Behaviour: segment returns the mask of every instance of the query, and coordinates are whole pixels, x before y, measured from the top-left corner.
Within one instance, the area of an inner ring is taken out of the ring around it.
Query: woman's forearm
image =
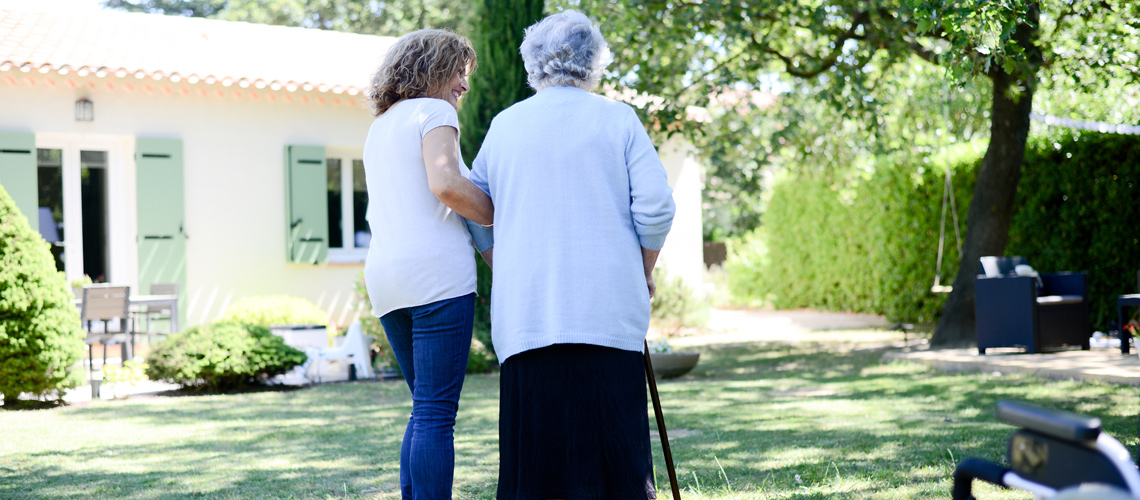
[[[490,225],[493,220],[493,205],[489,197],[473,183],[461,174],[459,158],[458,131],[450,126],[442,126],[431,130],[423,137],[422,148],[429,189],[440,201],[460,215],[484,226]]]
[[[648,278],[652,276],[652,272],[660,252],[659,250],[650,250],[643,247],[641,249],[645,276]]]
[[[641,250],[644,270],[647,287],[651,298],[655,295],[656,287],[655,281],[653,278],[653,271],[660,252],[659,250],[650,250],[642,246]]]
[[[494,208],[490,198],[472,182],[456,173],[454,177],[450,177],[438,184],[429,184],[430,188],[440,201],[460,215],[483,226],[489,226],[493,223]]]

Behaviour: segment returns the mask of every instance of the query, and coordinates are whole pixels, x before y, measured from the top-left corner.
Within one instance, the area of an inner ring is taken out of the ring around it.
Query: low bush
[[[272,334],[267,327],[229,322],[219,322],[194,327],[169,337],[148,354],[146,374],[151,380],[162,380],[189,388],[213,392],[227,391],[265,382],[271,377],[282,374],[303,363],[307,358],[303,352],[285,344],[282,338]]]
[[[372,342],[370,348],[372,355],[373,367],[378,373],[390,370],[399,371],[398,363],[392,350],[380,320],[372,312],[372,307],[365,283],[363,272],[361,273],[355,285],[355,297],[354,308],[360,315],[359,319],[362,325],[362,333],[372,337]]]
[[[659,267],[653,270],[654,281],[656,285],[656,291],[651,300],[651,322],[666,336],[676,335],[684,328],[702,328],[707,324],[709,313],[708,304],[694,293],[685,283],[682,278],[670,276],[664,269]]]
[[[473,337],[482,343],[493,358],[495,354],[491,333],[490,306],[492,271],[480,255],[476,255],[477,287],[477,297],[475,298],[474,317]],[[496,360],[492,366],[497,366]]]
[[[477,337],[473,336],[469,353],[466,369],[466,373],[487,373],[498,367],[498,363],[494,353]]]
[[[379,319],[373,315],[370,301],[362,272],[354,288],[356,293],[354,306],[360,315],[363,333],[372,336],[373,340],[371,348],[374,356],[373,366],[379,371],[390,370],[399,371],[399,366]],[[476,314],[474,331],[466,371],[470,373],[488,373],[498,366],[494,352],[490,345],[489,323],[484,324],[479,321],[479,306],[476,304]],[[476,297],[477,304],[481,297]]]
[[[273,296],[251,296],[240,299],[228,307],[220,322],[232,322],[269,327],[279,325],[308,325],[312,324],[326,326],[331,337],[336,334],[335,330],[329,325],[327,313],[308,300],[302,298],[282,295]]]
[[[83,382],[84,371],[76,368],[82,358],[84,347],[84,336],[70,289],[63,273],[56,270],[55,263],[47,242],[29,226],[27,218],[21,213],[4,188],[0,186],[0,394],[7,408],[20,405],[19,394],[26,393],[40,397],[60,397],[64,389],[75,387]]]

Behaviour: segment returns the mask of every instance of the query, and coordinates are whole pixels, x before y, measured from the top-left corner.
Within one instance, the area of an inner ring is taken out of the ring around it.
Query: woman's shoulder
[[[427,97],[413,98],[401,100],[394,105],[390,110],[395,110],[399,109],[402,112],[418,112],[426,111],[456,114],[454,107],[449,103],[442,99]]]
[[[593,92],[588,92],[584,98],[590,101],[592,105],[596,107],[598,111],[612,117],[627,119],[631,117],[636,117],[636,112],[633,106],[628,103],[607,95]]]
[[[458,116],[454,107],[445,100],[434,98],[413,98],[399,101],[384,114],[390,115],[390,119],[397,120],[393,123],[410,124],[418,123],[422,127],[433,125],[446,125],[458,128]],[[378,119],[385,116],[381,115]]]

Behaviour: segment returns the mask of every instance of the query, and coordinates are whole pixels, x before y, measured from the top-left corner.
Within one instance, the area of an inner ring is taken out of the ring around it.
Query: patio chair
[[[152,339],[152,335],[167,336],[174,332],[169,331],[165,332],[152,332],[150,323],[152,319],[157,320],[171,320],[171,310],[169,306],[163,305],[149,305],[138,312],[145,320],[145,324],[144,328],[147,336],[147,344],[153,343]],[[149,295],[173,295],[177,296],[179,292],[179,283],[152,283],[149,288]]]
[[[314,348],[305,349],[308,358],[302,366],[302,371],[307,379],[319,382],[321,378],[321,368],[330,361],[344,361],[350,364],[350,370],[354,370],[357,378],[373,378],[374,374],[371,366],[370,343],[366,341],[360,320],[352,323],[345,335],[344,341],[338,347]]]
[[[1017,276],[1016,267],[1027,263],[1023,257],[990,257],[981,257],[980,264],[985,273],[975,278],[975,303],[978,352],[984,355],[987,348],[1004,347],[1022,347],[1030,354],[1069,346],[1090,350],[1091,327],[1087,281],[1084,273],[1060,273]]]
[[[94,373],[93,358],[93,344],[103,345],[103,359],[101,367],[106,365],[106,351],[110,346],[119,344],[122,362],[128,361],[133,350],[132,324],[129,308],[129,286],[101,285],[84,286],[80,312],[82,327],[87,334],[85,341],[89,351],[88,364],[90,373]],[[109,330],[112,320],[116,320],[120,331],[112,333]],[[97,323],[101,328],[96,329]]]

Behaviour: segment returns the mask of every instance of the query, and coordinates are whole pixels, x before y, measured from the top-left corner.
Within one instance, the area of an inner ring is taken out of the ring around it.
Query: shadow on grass
[[[659,384],[669,430],[684,429],[693,436],[671,441],[683,487],[695,491],[762,491],[776,484],[804,494],[795,498],[870,498],[884,494],[884,486],[923,483],[943,498],[948,492],[950,473],[957,462],[966,457],[980,457],[1001,462],[1012,427],[997,421],[993,414],[999,399],[1018,399],[1045,406],[1101,417],[1105,430],[1131,448],[1136,444],[1137,389],[1101,384],[1047,381],[1027,376],[940,373],[923,366],[900,363],[883,365],[884,348],[835,350],[835,346],[800,344],[770,344],[703,349],[701,364],[689,376]],[[659,472],[664,470],[663,460],[655,459]]]
[[[1135,415],[1140,406],[1136,388],[1040,380],[1031,377],[941,373],[919,365],[881,362],[885,349],[838,348],[834,345],[768,344],[702,349],[702,362],[690,375],[658,382],[681,484],[690,498],[946,498],[951,470],[959,460],[971,456],[1000,461],[1012,429],[992,416],[998,399],[1018,399],[1100,417],[1107,431],[1128,445],[1135,445]],[[220,498],[398,498],[399,445],[411,406],[406,384],[391,381],[327,384],[297,390],[186,397],[157,397],[41,412],[0,414],[0,429],[14,418],[49,417],[64,427],[20,420],[21,429],[39,429],[47,439],[10,452],[0,445],[0,498],[127,499]],[[493,499],[498,465],[498,375],[467,376],[456,429],[456,499]],[[668,486],[659,443],[654,442],[654,462],[661,498],[668,497]]]
[[[203,498],[398,498],[399,447],[412,403],[403,381],[332,384],[287,391],[262,391],[239,394],[141,398],[57,410],[60,420],[98,431],[98,436],[85,435],[81,429],[43,429],[75,439],[75,446],[59,445],[7,454],[0,447],[0,499],[60,498],[67,499],[119,498],[130,499]],[[462,450],[456,469],[480,480],[462,485],[467,490],[486,497],[493,493],[493,478],[476,469],[497,461],[497,437],[486,434],[486,429],[497,429],[497,399],[480,398],[462,401],[457,430],[457,448]],[[468,381],[479,393],[498,385],[495,381]]]

